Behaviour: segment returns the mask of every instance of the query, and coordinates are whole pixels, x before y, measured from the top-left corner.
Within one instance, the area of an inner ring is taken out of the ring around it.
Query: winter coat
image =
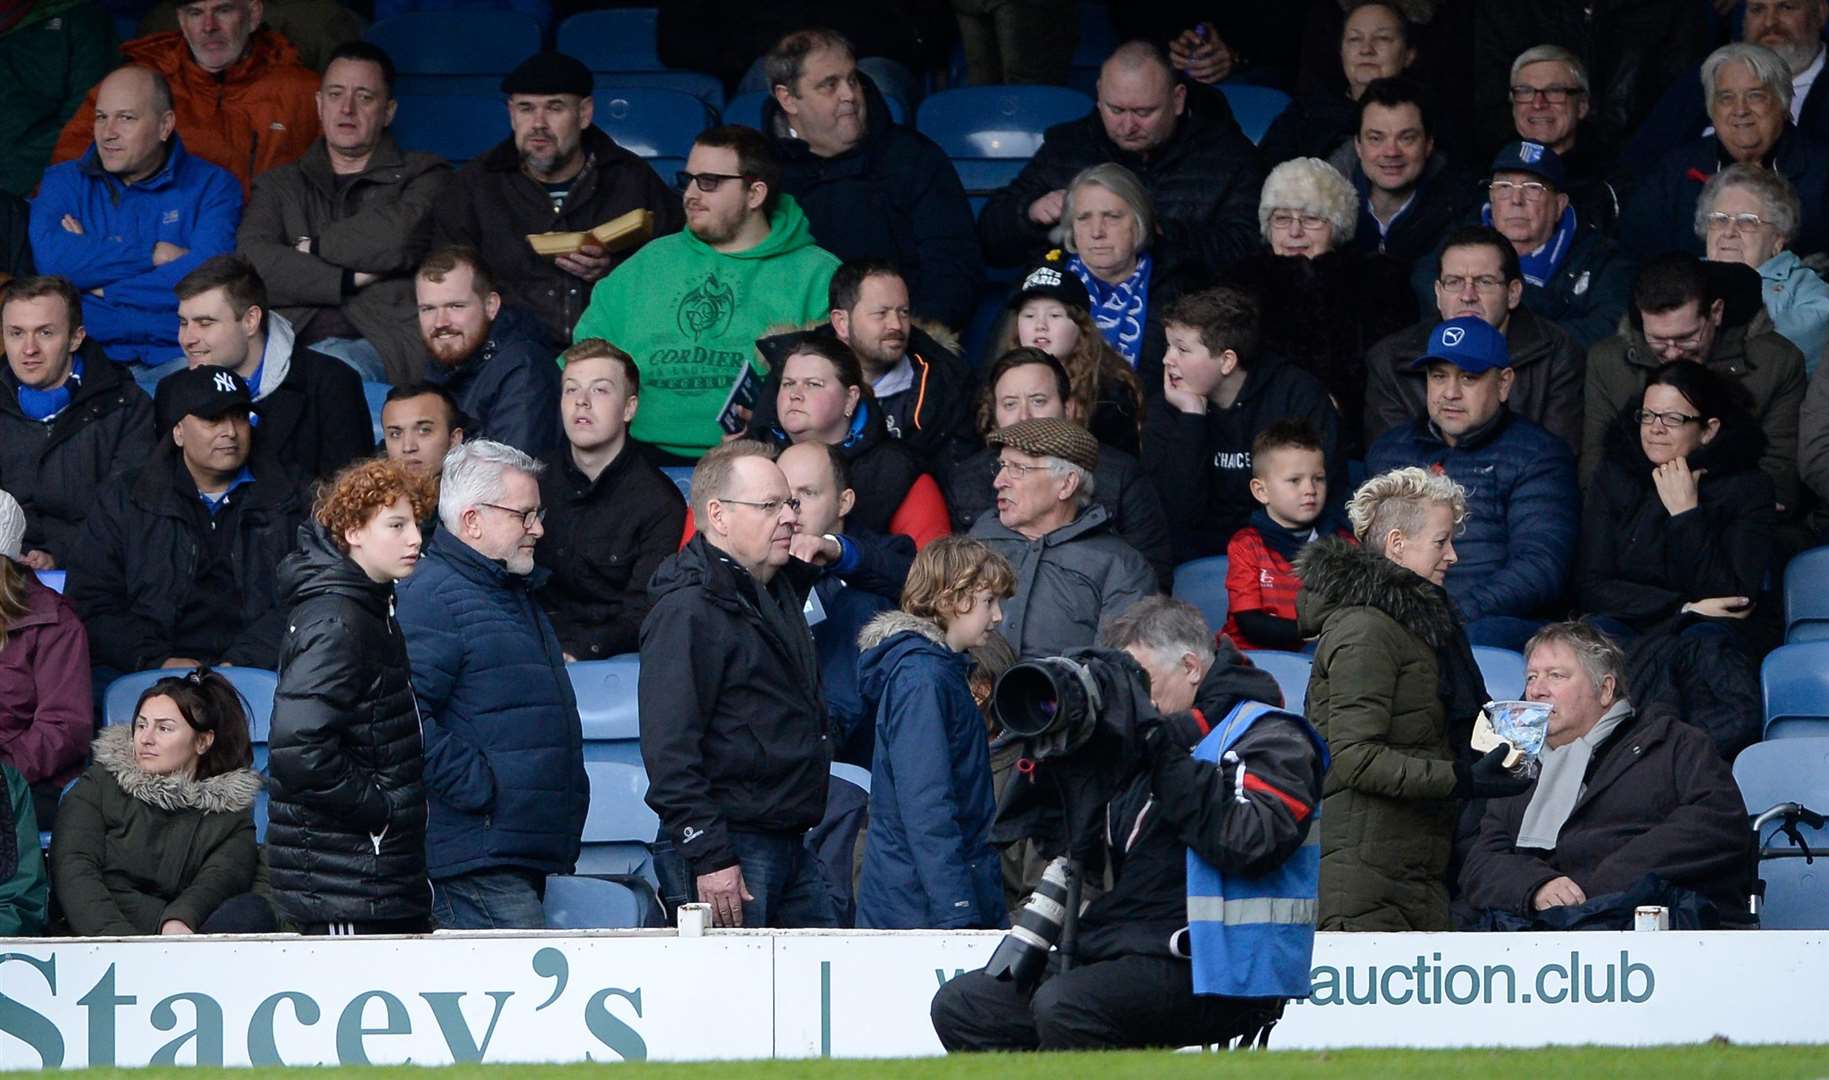
[[[1775,254],[1758,268],[1763,282],[1762,293],[1765,309],[1778,332],[1798,347],[1803,356],[1806,376],[1813,374],[1829,348],[1829,289],[1819,272],[1804,264],[1794,252],[1786,250]]]
[[[127,370],[87,343],[79,352],[85,369],[82,381],[74,386],[71,403],[48,422],[33,420],[18,407],[19,384],[9,364],[0,374],[0,487],[18,499],[27,517],[23,550],[47,550],[61,567],[68,563],[80,529],[102,486],[145,461],[155,441],[152,403]]]
[[[521,171],[520,156],[511,136],[460,169],[436,202],[433,219],[434,245],[465,244],[480,251],[507,303],[534,312],[553,340],[568,341],[590,298],[593,285],[559,268],[553,258],[536,253],[525,236],[545,231],[585,231],[639,208],[654,214],[653,236],[677,233],[683,224],[682,200],[645,161],[617,144],[595,125],[582,132],[581,143],[586,160],[583,170],[572,180],[563,207],[555,212],[548,190]],[[629,249],[609,255],[612,271],[628,260],[638,249]]]
[[[1338,538],[1310,543],[1295,561],[1304,586],[1296,605],[1303,635],[1319,635],[1306,697],[1307,716],[1326,740],[1332,758],[1322,804],[1319,929],[1369,931],[1446,931],[1450,926],[1446,880],[1458,810],[1447,711],[1439,692],[1441,674],[1437,651],[1462,634],[1445,591],[1379,554]]]
[[[716,251],[686,230],[650,242],[599,282],[573,333],[573,341],[596,337],[614,342],[633,357],[643,375],[641,407],[631,428],[631,436],[671,454],[696,458],[723,439],[717,419],[745,364],[755,368],[755,342],[772,327],[808,324],[829,316],[829,282],[839,260],[814,244],[808,221],[794,198],[783,194],[772,211],[769,234],[751,249],[729,253]]]
[[[30,206],[24,199],[9,192],[0,191],[0,276],[26,276],[36,272],[30,244],[29,224]]]
[[[401,386],[416,380],[424,352],[416,317],[414,274],[429,247],[433,206],[451,178],[450,166],[432,154],[404,152],[385,131],[362,172],[346,178],[335,174],[325,142],[317,139],[297,162],[280,166],[258,177],[237,233],[237,249],[252,261],[265,281],[272,307],[313,340],[322,335],[312,327],[321,312],[333,308],[340,314],[327,321],[346,323],[381,353],[391,382]],[[359,272],[379,275],[380,279],[358,289],[352,277]],[[297,250],[300,237],[310,237],[310,251]]]
[[[535,551],[537,563],[552,574],[537,595],[565,652],[579,660],[599,660],[638,649],[640,626],[649,608],[647,585],[661,561],[679,549],[687,511],[678,487],[647,460],[638,447],[628,443],[593,481],[577,468],[568,443],[549,454],[538,484],[547,516]]]
[[[1663,96],[1635,132],[1621,156],[1623,162],[1648,166],[1656,163],[1666,155],[1700,137],[1712,128],[1699,64],[1667,83]],[[1819,78],[1811,84],[1798,115],[1795,128],[1829,144],[1829,83]]]
[[[1296,158],[1309,157],[1326,159],[1356,136],[1358,127],[1357,102],[1344,92],[1329,92],[1296,96],[1273,120],[1258,144],[1260,158],[1267,173],[1277,165]]]
[[[1006,925],[999,856],[988,836],[996,811],[985,724],[967,683],[972,660],[968,652],[953,652],[936,622],[893,610],[875,618],[860,636],[859,681],[866,706],[874,715],[877,748],[871,768],[869,825],[858,888],[857,925],[883,929],[986,929]]]
[[[874,617],[896,608],[916,554],[914,542],[906,536],[873,534],[847,527],[842,533],[845,555],[826,567],[814,586],[815,606],[809,597],[808,617],[820,669],[820,687],[837,743],[833,759],[870,768],[875,742],[875,708],[865,703],[859,686],[859,636]]]
[[[1257,249],[1260,244],[1257,207],[1262,178],[1254,146],[1244,136],[1220,94],[1190,94],[1186,108],[1169,140],[1146,157],[1120,148],[1107,135],[1097,107],[1082,118],[1049,127],[1041,146],[1013,181],[989,197],[979,214],[978,230],[987,259],[995,265],[1020,265],[1052,247],[1050,226],[1037,225],[1028,217],[1029,205],[1042,196],[1065,187],[1081,169],[1111,161],[1131,170],[1151,195],[1162,239],[1210,274]]]
[[[118,360],[142,364],[163,363],[178,354],[175,285],[209,258],[232,251],[243,198],[230,173],[189,152],[180,137],[171,137],[164,164],[147,179],[128,186],[104,170],[93,147],[79,159],[47,168],[31,211],[31,240],[39,273],[65,276],[85,295],[102,288],[104,295],[83,297],[83,322],[88,334]],[[156,267],[151,260],[158,242],[168,242],[187,249],[187,253]],[[60,222],[69,215],[85,230],[80,234],[68,232]]]
[[[1759,664],[1742,644],[1742,635],[1684,633],[1701,618],[1694,615],[1674,620],[1657,630],[1627,643],[1626,684],[1635,703],[1645,714],[1660,710],[1706,733],[1723,761],[1731,763],[1744,748],[1762,739],[1765,714]]]
[[[806,592],[818,575],[816,567],[792,561],[763,586],[699,534],[662,564],[649,585],[653,607],[642,626],[639,688],[642,756],[651,783],[645,800],[660,818],[660,838],[672,842],[697,876],[738,863],[729,830],[802,833],[823,818],[832,745],[812,641],[801,613]],[[782,620],[773,624],[758,607],[757,590],[765,587]]]
[[[1655,874],[1672,884],[1700,892],[1715,904],[1725,923],[1746,923],[1746,876],[1755,852],[1745,808],[1729,764],[1717,754],[1707,735],[1663,710],[1645,710],[1625,720],[1594,751],[1581,794],[1550,851],[1520,848],[1516,842],[1536,785],[1519,795],[1489,801],[1478,840],[1459,878],[1465,897],[1474,908],[1532,914],[1536,891],[1556,877],[1570,877],[1589,898],[1625,890],[1647,874]]]
[[[320,73],[327,67],[330,55],[337,47],[360,39],[372,20],[332,0],[267,0],[263,4],[263,26],[284,36],[297,49],[299,64]],[[138,36],[178,29],[177,0],[159,0],[139,18]],[[136,9],[145,6],[137,1],[129,6]]]
[[[26,611],[5,621],[5,644],[0,646],[0,760],[18,771],[29,784],[62,786],[84,769],[94,724],[88,636],[73,607],[59,594],[39,583],[32,573],[19,567],[16,571],[23,580]]]
[[[1817,499],[1817,510],[1813,516],[1813,523],[1819,531],[1829,533],[1829,363],[1821,366],[1808,382],[1808,390],[1799,411],[1798,428],[1798,464],[1801,481]]]
[[[0,191],[28,197],[36,187],[65,120],[78,112],[88,88],[100,81],[118,61],[109,13],[100,5],[73,3],[65,4],[35,4],[8,30],[0,34],[0,69],[7,92],[0,96],[0,146],[8,149],[0,158]],[[93,133],[93,110],[81,111],[86,139]]]
[[[1489,615],[1530,616],[1559,601],[1572,568],[1579,531],[1579,497],[1573,457],[1561,439],[1503,407],[1487,426],[1462,436],[1457,446],[1449,446],[1430,421],[1420,420],[1392,430],[1371,446],[1366,459],[1368,477],[1411,465],[1447,475],[1466,490],[1467,520],[1454,542],[1459,561],[1447,571],[1446,588],[1468,623]]]
[[[1371,212],[1370,185],[1351,143],[1337,151],[1329,161],[1351,181],[1359,198],[1357,227],[1351,243],[1363,252],[1387,254],[1402,264],[1408,272],[1438,249],[1446,233],[1473,210],[1478,201],[1472,178],[1438,151],[1430,157],[1408,204],[1385,229]]]
[[[375,446],[361,379],[351,367],[334,357],[295,345],[294,328],[284,317],[274,312],[267,317],[266,346],[259,372],[259,385],[250,387],[259,415],[260,439],[271,455],[302,477],[325,480],[356,459],[373,455]]]
[[[175,447],[167,441],[139,468],[102,489],[70,558],[66,591],[89,632],[93,663],[124,673],[153,668],[174,654],[174,632],[207,567],[207,548],[225,543],[234,586],[232,596],[216,600],[232,607],[233,624],[216,629],[226,644],[218,655],[189,658],[273,669],[286,622],[278,604],[277,565],[292,548],[308,507],[296,476],[257,456],[248,463],[254,482],[234,489],[213,520],[205,509]]]
[[[1577,451],[1582,430],[1583,378],[1586,362],[1584,349],[1563,327],[1522,306],[1512,310],[1506,331],[1507,348],[1515,379],[1506,405],[1512,412],[1562,438],[1571,453]],[[1437,320],[1425,319],[1378,342],[1366,356],[1367,373],[1365,431],[1372,443],[1388,432],[1427,418],[1427,369],[1410,367],[1427,349]]]
[[[1590,124],[1582,122],[1577,125],[1576,145],[1567,152],[1560,155],[1565,169],[1564,193],[1568,195],[1576,212],[1578,226],[1595,228],[1608,237],[1616,235],[1618,222],[1631,190],[1629,178],[1623,175],[1610,152],[1596,149],[1604,140]]]
[[[860,399],[849,433],[836,447],[846,462],[856,500],[846,519],[848,523],[872,532],[908,535],[920,546],[952,531],[945,504],[937,483],[925,472],[915,454],[900,440],[890,436],[873,399]],[[752,419],[750,435],[784,449],[793,442],[779,426],[766,430],[758,429]]]
[[[477,871],[518,868],[545,873],[570,873],[577,861],[590,792],[583,764],[581,722],[557,637],[533,598],[545,571],[516,575],[441,529],[434,534],[415,573],[396,586],[398,622],[405,637],[425,750],[427,872],[434,882]]]
[[[1665,154],[1640,182],[1621,217],[1619,235],[1626,252],[1641,260],[1673,249],[1703,256],[1706,245],[1693,229],[1700,191],[1711,175],[1733,163],[1716,137],[1712,135],[1679,145]],[[1823,209],[1829,205],[1829,144],[1788,124],[1769,157],[1772,166],[1789,180],[1804,211],[1789,247],[1803,256],[1822,251],[1829,242],[1829,218]]]
[[[1157,592],[1156,575],[1140,554],[1113,531],[1106,508],[1095,503],[1084,507],[1073,521],[1034,541],[1002,524],[995,512],[981,515],[969,534],[1009,561],[1015,572],[1015,595],[1003,603],[1004,620],[999,631],[1021,659],[1054,656],[1075,648],[1092,646],[1104,622],[1123,613],[1133,602]]]
[[[0,830],[0,937],[29,937],[38,935],[47,921],[50,891],[40,844],[31,788],[20,773],[10,766],[0,763]]]
[[[1692,472],[1706,470],[1698,482],[1699,506],[1673,517],[1660,498],[1652,479],[1653,466],[1640,447],[1638,423],[1627,413],[1614,426],[1605,456],[1586,492],[1577,580],[1582,610],[1612,617],[1645,632],[1678,612],[1683,604],[1711,597],[1759,595],[1772,563],[1772,542],[1777,523],[1772,482],[1758,469],[1764,438],[1751,419],[1729,418],[1715,438],[1687,459]]]
[[[1340,451],[1340,418],[1325,388],[1315,376],[1271,354],[1261,352],[1247,368],[1244,383],[1230,407],[1221,410],[1208,403],[1204,414],[1186,413],[1157,396],[1148,407],[1142,459],[1143,470],[1159,492],[1174,493],[1165,501],[1175,562],[1224,553],[1230,539],[1259,505],[1250,492],[1253,440],[1272,423],[1285,419],[1307,419],[1320,437],[1328,473],[1330,502],[1343,503],[1347,493],[1346,457]]]
[[[124,62],[149,67],[163,76],[171,89],[179,136],[197,157],[229,171],[239,182],[244,199],[255,176],[298,159],[321,133],[314,99],[321,80],[317,73],[299,64],[297,52],[284,36],[265,28],[254,31],[244,56],[219,75],[209,73],[196,63],[181,33],[161,32],[124,43],[119,50]],[[92,143],[96,88],[91,88],[84,102],[64,126],[51,157],[55,163],[79,158]]]
[[[394,615],[394,584],[375,582],[333,543],[323,527],[314,523],[299,529],[299,547],[280,566],[279,577],[289,623],[281,649],[270,736],[271,797],[266,842],[273,902],[296,925],[428,918],[431,898],[426,883],[426,792],[423,780],[425,760],[405,641]]]
[[[865,130],[859,145],[830,159],[815,155],[806,142],[789,134],[788,119],[772,96],[764,103],[762,125],[782,164],[782,190],[795,198],[805,212],[816,243],[843,260],[884,259],[899,266],[908,287],[914,314],[963,330],[975,309],[982,269],[971,208],[957,174],[945,152],[926,135],[894,121],[880,92],[867,75],[859,74]]]
[[[177,918],[196,932],[225,900],[253,891],[259,865],[252,810],[262,780],[251,768],[241,767],[200,781],[148,774],[136,765],[131,725],[105,727],[95,741],[95,762],[61,800],[50,851],[52,883],[70,928],[78,937],[156,935],[165,921]]]
[[[454,396],[462,413],[473,423],[466,426],[466,436],[503,442],[536,458],[547,454],[563,443],[557,408],[562,377],[552,358],[557,349],[533,314],[520,308],[501,307],[481,348],[455,369],[430,356],[423,361],[425,380],[442,386]]]

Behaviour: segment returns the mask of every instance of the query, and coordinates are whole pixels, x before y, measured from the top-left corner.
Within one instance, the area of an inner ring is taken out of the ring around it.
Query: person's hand
[[[1207,411],[1208,402],[1205,396],[1175,385],[1165,368],[1162,388],[1164,399],[1170,406],[1180,412],[1193,415],[1204,415]]]
[[[1028,209],[1028,216],[1031,221],[1039,225],[1052,226],[1060,221],[1064,208],[1064,202],[1066,193],[1064,189],[1056,189],[1035,200]]]
[[[191,935],[196,932],[180,919],[168,919],[163,922],[159,931],[161,935]]]
[[[1753,605],[1750,598],[1742,596],[1707,598],[1684,604],[1680,613],[1691,613],[1712,618],[1724,618],[1745,619],[1753,612]]]
[[[1657,493],[1669,513],[1674,516],[1696,508],[1699,503],[1699,482],[1707,470],[1690,471],[1686,458],[1677,458],[1656,467],[1652,474]]]
[[[381,275],[374,273],[357,271],[352,274],[352,282],[357,289],[363,288],[381,279]]]
[[[159,665],[162,669],[181,668],[196,668],[202,666],[199,661],[193,659],[173,656],[167,659]]]
[[[70,214],[65,213],[60,221],[60,225],[65,231],[75,235],[84,235],[85,231],[81,223]]]
[[[728,443],[747,437],[747,430],[753,415],[752,410],[739,405],[732,405],[732,415],[742,424],[737,431],[724,433],[721,438],[721,443]]]
[[[164,241],[160,241],[155,244],[151,257],[154,267],[161,266],[178,259],[188,254],[189,249]]]
[[[1560,876],[1546,883],[1537,890],[1532,900],[1533,908],[1538,911],[1557,906],[1574,906],[1585,902],[1588,898],[1579,885],[1567,876]]]
[[[711,906],[714,927],[742,928],[742,902],[755,900],[744,881],[740,865],[733,865],[722,870],[696,876],[698,900]]]
[[[836,541],[819,534],[795,533],[790,540],[790,556],[801,561],[820,566],[828,565],[842,557],[842,548]]]
[[[1184,31],[1169,44],[1169,54],[1172,65],[1200,83],[1209,85],[1221,81],[1230,75],[1236,61],[1233,52],[1219,36],[1210,23],[1203,23],[1198,26]]]
[[[51,571],[57,569],[55,558],[50,553],[40,550],[31,550],[23,553],[20,562],[36,571]]]
[[[610,255],[601,245],[588,241],[576,252],[556,257],[555,263],[558,268],[587,282],[594,282],[606,275],[610,267]]]
[[[1487,799],[1507,797],[1521,793],[1530,787],[1530,780],[1514,774],[1504,766],[1504,761],[1512,749],[1509,745],[1498,745],[1470,766],[1458,760],[1453,763],[1455,782],[1454,797],[1466,799]]]

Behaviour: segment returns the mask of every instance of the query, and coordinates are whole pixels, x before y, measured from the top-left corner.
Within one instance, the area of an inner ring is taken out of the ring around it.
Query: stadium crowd
[[[1743,926],[1752,840],[1729,763],[1760,735],[1760,660],[1783,640],[1779,593],[1787,560],[1829,536],[1829,80],[1822,79],[1829,0],[1684,0],[1610,8],[1436,0],[1086,6],[1111,23],[1085,114],[1039,131],[1036,153],[996,190],[974,190],[912,116],[958,41],[958,79],[1067,82],[1081,4],[956,1],[936,19],[921,6],[662,4],[660,57],[764,93],[759,126],[709,125],[668,177],[593,122],[606,76],[558,50],[529,55],[502,78],[500,140],[457,166],[394,137],[401,75],[352,10],[333,20],[248,0],[0,0],[0,271],[0,772],[0,931],[10,934],[370,933],[541,926],[547,877],[577,870],[592,792],[571,664],[635,654],[656,901],[708,903],[718,926],[1004,928],[1062,838],[997,833],[998,803],[1034,772],[989,705],[996,677],[1017,662],[1096,646],[1132,661],[1154,717],[1127,734],[1104,845],[1078,947],[1105,977],[1051,978],[1013,1022],[1007,988],[962,982],[934,1004],[950,1049],[1157,1042],[1240,1022],[1188,969],[1189,850],[1234,875],[1319,847],[1318,901],[1298,917],[1325,930],[1594,927],[1656,901],[1689,927]],[[1527,699],[1553,705],[1540,772],[1526,777],[1468,742],[1488,691],[1474,647],[1520,651]],[[1250,655],[1265,648],[1311,656],[1304,714],[1257,727],[1219,762],[1195,752],[1213,723],[1244,702],[1284,700]],[[1180,564],[1226,556],[1224,625],[1171,597]],[[1233,109],[1240,86],[1291,97],[1255,139]],[[251,714],[225,671],[277,672],[270,717]],[[125,715],[103,717],[114,680],[158,669]],[[149,32],[116,46],[108,17],[144,15]],[[831,774],[834,762],[869,773],[868,800]]]

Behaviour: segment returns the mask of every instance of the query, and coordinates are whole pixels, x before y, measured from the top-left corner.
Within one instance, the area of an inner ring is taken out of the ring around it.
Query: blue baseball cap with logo
[[[1427,348],[1410,366],[1415,370],[1436,361],[1446,361],[1467,373],[1476,375],[1490,370],[1510,367],[1508,347],[1504,336],[1482,318],[1475,316],[1463,316],[1439,324],[1431,331]]]
[[[1538,142],[1515,140],[1506,144],[1498,153],[1491,166],[1491,174],[1496,175],[1502,172],[1524,172],[1534,174],[1561,192],[1565,188],[1566,170],[1564,163],[1554,150]]]

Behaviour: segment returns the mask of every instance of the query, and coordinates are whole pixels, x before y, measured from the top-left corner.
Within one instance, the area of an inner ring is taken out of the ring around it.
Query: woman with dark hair
[[[1267,167],[1298,157],[1326,158],[1353,137],[1357,119],[1356,104],[1372,81],[1402,75],[1417,59],[1417,50],[1412,41],[1412,28],[1402,9],[1392,0],[1353,0],[1342,5],[1346,10],[1339,41],[1339,62],[1345,85],[1343,94],[1337,88],[1295,97],[1272,123],[1259,143],[1260,157]]]
[[[1141,381],[1128,362],[1104,338],[1090,311],[1092,302],[1087,289],[1057,249],[1027,273],[1008,305],[1008,312],[988,354],[997,358],[1018,347],[1041,349],[1059,361],[1069,375],[1072,402],[1083,423],[1100,442],[1134,455],[1139,451],[1144,398]]]
[[[1771,564],[1776,500],[1773,483],[1758,467],[1766,442],[1743,387],[1700,364],[1674,360],[1655,369],[1640,400],[1610,429],[1604,456],[1587,490],[1577,582],[1581,607],[1614,636],[1641,634],[1675,615],[1693,616],[1705,625],[1743,627]]]
[[[253,769],[247,711],[235,687],[222,675],[204,668],[160,679],[138,697],[131,724],[106,727],[94,742],[94,763],[63,798],[51,847],[52,888],[71,931],[82,937],[271,931],[275,920],[264,898],[254,894],[260,867],[251,807],[262,783]]]

